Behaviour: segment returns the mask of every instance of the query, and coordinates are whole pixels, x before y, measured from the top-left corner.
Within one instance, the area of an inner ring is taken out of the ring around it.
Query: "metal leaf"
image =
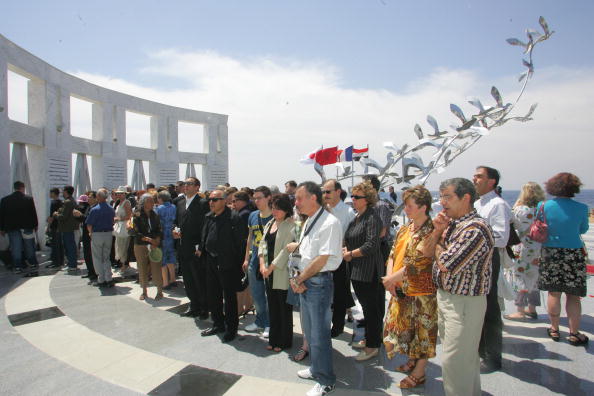
[[[495,100],[498,106],[499,107],[503,107],[503,103],[502,98],[499,91],[498,90],[495,86],[492,86],[491,90],[491,94],[492,96]]]
[[[518,82],[522,82],[524,79],[525,78],[527,77],[528,73],[529,72],[524,72],[520,74],[518,78]]]
[[[475,97],[471,97],[467,99],[469,104],[470,104],[476,107],[482,112],[485,110],[484,107],[479,99]]]
[[[439,128],[436,120],[433,116],[429,115],[427,117],[427,122],[432,126],[434,130],[436,135],[439,133]]]
[[[527,48],[527,44],[521,41],[516,38],[510,38],[506,40],[510,45],[519,46],[523,46],[521,47]]]
[[[467,121],[462,111],[458,106],[454,104],[450,104],[450,109],[452,113],[462,121],[462,123],[465,123]]]
[[[538,103],[533,103],[535,104],[532,104],[528,112],[525,116],[526,118],[531,117],[533,113],[538,105]]]
[[[419,124],[415,124],[414,129],[414,131],[416,135],[419,140],[423,139],[423,133],[421,127],[420,128]]]
[[[540,38],[542,36],[541,33],[533,29],[529,29],[531,28],[527,29],[526,28],[526,33],[529,38],[530,39],[532,40]]]
[[[387,142],[383,142],[383,147],[389,150],[390,150],[397,152],[401,150],[397,147],[399,146],[394,145],[394,143],[390,141],[385,141]]]
[[[539,23],[543,29],[543,30],[546,36],[550,34],[550,31],[547,23],[544,17],[540,16],[539,21]]]

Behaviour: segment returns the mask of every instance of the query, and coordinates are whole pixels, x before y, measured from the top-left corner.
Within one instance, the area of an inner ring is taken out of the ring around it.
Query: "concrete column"
[[[102,143],[102,156],[92,156],[92,183],[95,190],[102,187],[110,189],[127,184],[126,154],[127,152],[125,141],[125,109],[113,105],[109,103],[94,103],[92,107],[92,139]]]
[[[12,189],[10,185],[10,174],[7,169],[10,169],[10,141],[8,138],[8,101],[7,64],[3,56],[2,52],[0,52],[0,169],[4,169],[6,171],[0,172],[0,198],[10,193]]]
[[[148,180],[159,186],[174,183],[178,180],[179,172],[179,166],[177,161],[171,161],[170,153],[173,147],[168,141],[169,129],[170,124],[168,116],[151,116],[150,130],[151,142],[151,147],[155,152],[155,160],[149,162],[149,176]]]
[[[207,189],[213,189],[218,185],[228,182],[228,154],[227,156],[228,144],[227,138],[228,130],[226,124],[208,124],[205,129],[205,148],[208,147],[207,160],[207,165],[202,167],[202,176]]]

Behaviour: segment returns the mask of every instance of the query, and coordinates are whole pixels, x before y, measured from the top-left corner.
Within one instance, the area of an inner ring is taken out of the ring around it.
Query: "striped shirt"
[[[487,295],[490,289],[491,279],[491,262],[494,244],[493,234],[486,220],[479,216],[475,209],[458,219],[451,221],[446,233],[444,242],[445,248],[437,258],[437,263],[446,268],[447,272],[440,270],[439,265],[433,264],[433,280],[438,287],[452,294],[468,296],[474,296]]]

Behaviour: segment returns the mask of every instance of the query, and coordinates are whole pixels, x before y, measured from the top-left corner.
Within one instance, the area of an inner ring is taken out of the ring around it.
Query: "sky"
[[[539,28],[538,17],[544,15],[555,34],[534,51],[535,74],[515,111],[523,116],[534,102],[539,104],[530,123],[508,122],[456,159],[443,173],[431,176],[427,185],[434,190],[443,178],[472,176],[476,165],[487,165],[500,169],[503,189],[518,189],[527,181],[543,182],[559,171],[575,172],[587,188],[594,189],[593,152],[594,56],[587,43],[594,37],[594,2],[585,0],[565,2],[541,0],[463,1],[352,0],[284,1],[106,1],[99,2],[6,0],[0,17],[0,34],[59,69],[96,84],[161,103],[229,115],[230,184],[240,186],[283,185],[288,179],[320,181],[312,166],[299,165],[299,159],[318,147],[369,147],[371,157],[381,164],[386,162],[385,140],[399,145],[417,143],[412,129],[417,122],[427,131],[426,115],[432,114],[443,128],[457,121],[449,110],[450,103],[456,103],[468,114],[472,109],[466,98],[478,97],[486,104],[493,102],[489,92],[495,84],[506,101],[514,100],[519,91],[518,75],[523,71],[521,50],[504,42],[509,37],[525,40],[525,28]],[[130,115],[127,144],[145,146],[149,142],[146,121]],[[89,110],[74,101],[73,130]],[[183,138],[190,144],[197,130],[186,130]],[[19,83],[12,81],[12,98],[19,98]],[[201,151],[201,139],[197,137],[191,151]],[[337,174],[334,165],[324,167],[328,176]],[[18,120],[16,104],[10,116]]]

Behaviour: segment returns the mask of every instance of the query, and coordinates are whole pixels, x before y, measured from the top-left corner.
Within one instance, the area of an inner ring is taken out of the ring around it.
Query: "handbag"
[[[547,239],[548,235],[548,226],[546,223],[546,217],[544,211],[544,201],[540,206],[534,221],[531,225],[528,233],[528,237],[532,240],[540,243],[544,243]]]

